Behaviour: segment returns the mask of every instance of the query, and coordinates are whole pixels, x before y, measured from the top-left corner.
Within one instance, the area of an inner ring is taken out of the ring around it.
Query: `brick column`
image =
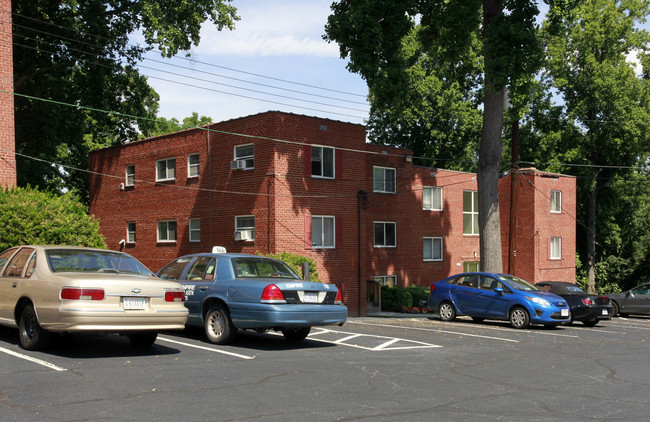
[[[0,0],[0,121],[0,188],[8,187],[12,187],[16,185],[16,163],[14,154],[15,144],[14,108],[13,85],[13,61],[11,0]]]

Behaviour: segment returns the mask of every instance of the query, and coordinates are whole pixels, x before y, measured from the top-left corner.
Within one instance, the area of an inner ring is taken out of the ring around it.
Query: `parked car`
[[[0,254],[0,325],[18,327],[21,347],[30,350],[38,350],[47,346],[54,333],[77,332],[115,332],[128,336],[132,343],[139,346],[148,346],[155,342],[159,330],[183,330],[188,313],[184,305],[184,293],[179,282],[161,280],[136,259],[127,254],[108,250],[65,246],[21,246],[8,249]]]
[[[185,305],[189,310],[187,325],[203,327],[208,340],[216,344],[226,344],[233,341],[238,329],[249,329],[261,332],[272,330],[281,332],[286,339],[296,341],[305,339],[313,326],[342,325],[347,319],[347,307],[342,304],[341,293],[335,285],[304,280],[288,265],[282,261],[257,255],[226,253],[225,249],[217,248],[211,253],[199,253],[179,257],[162,268],[157,274],[163,279],[180,281],[185,289],[186,298]]]
[[[587,293],[575,284],[569,282],[549,281],[543,281],[535,285],[542,290],[550,292],[559,296],[566,300],[571,309],[572,321],[580,321],[587,326],[595,326],[600,320],[609,320],[613,314],[614,309],[608,297]]]
[[[479,272],[456,274],[443,280],[432,283],[430,288],[429,309],[438,311],[439,317],[444,321],[452,321],[459,315],[471,316],[475,321],[480,322],[486,319],[507,320],[515,328],[521,329],[526,328],[531,324],[542,324],[546,326],[555,326],[571,320],[570,309],[566,301],[560,297],[548,292],[544,292],[526,281],[515,276],[504,274]]]
[[[615,293],[604,295],[610,299],[614,308],[613,315],[619,315],[623,317],[627,316],[631,314],[650,315],[650,283],[646,283],[635,287],[629,290],[619,293]]]

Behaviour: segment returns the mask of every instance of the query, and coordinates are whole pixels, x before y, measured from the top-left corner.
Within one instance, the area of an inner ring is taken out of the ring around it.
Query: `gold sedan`
[[[139,346],[148,346],[154,343],[160,330],[182,330],[189,312],[184,305],[185,296],[182,287],[178,282],[157,278],[144,265],[128,254],[100,249],[64,246],[21,246],[8,249],[0,254],[0,325],[18,327],[21,347],[30,350],[38,350],[47,346],[54,333],[77,332],[112,332],[127,335],[133,344]]]

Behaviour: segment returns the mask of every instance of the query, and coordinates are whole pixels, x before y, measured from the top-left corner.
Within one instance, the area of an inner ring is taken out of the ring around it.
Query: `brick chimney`
[[[0,188],[11,187],[16,186],[16,163],[14,154],[15,144],[14,106],[13,87],[13,60],[11,0],[0,0],[0,25],[2,29],[0,31]]]

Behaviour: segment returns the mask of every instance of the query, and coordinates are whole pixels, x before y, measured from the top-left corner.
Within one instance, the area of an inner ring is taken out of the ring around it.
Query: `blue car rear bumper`
[[[315,305],[293,304],[264,304],[247,303],[243,304],[230,304],[230,313],[233,324],[239,329],[256,328],[286,328],[290,329],[341,324],[345,322],[348,314],[347,307],[340,305]]]

